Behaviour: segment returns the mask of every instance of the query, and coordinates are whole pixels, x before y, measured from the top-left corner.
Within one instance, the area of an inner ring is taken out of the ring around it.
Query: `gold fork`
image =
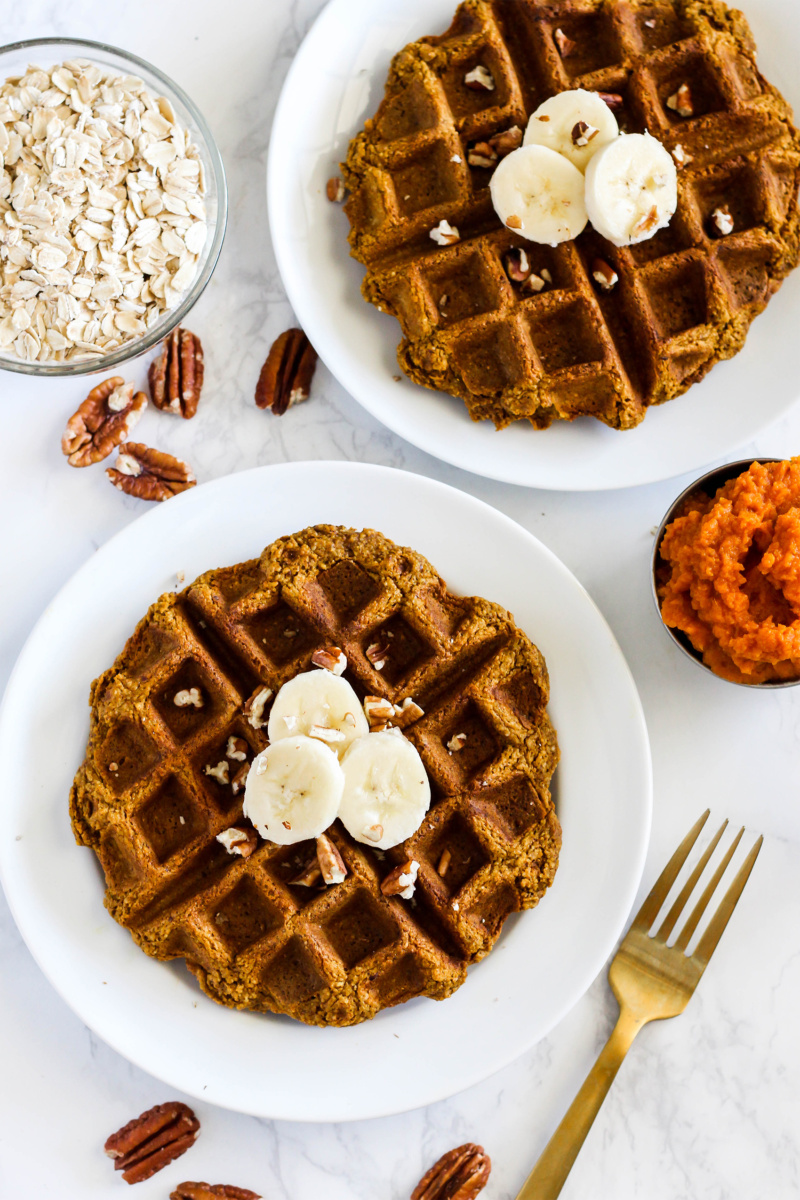
[[[608,978],[621,1010],[617,1024],[581,1088],[518,1195],[517,1200],[553,1200],[558,1196],[625,1056],[638,1032],[647,1022],[676,1016],[684,1011],[716,947],[743,890],[763,842],[763,836],[757,840],[717,908],[692,955],[686,955],[687,947],[745,831],[742,827],[708,883],[672,947],[666,944],[727,826],[726,820],[709,843],[653,938],[649,932],[710,814],[707,809],[683,840],[645,900],[611,964]]]

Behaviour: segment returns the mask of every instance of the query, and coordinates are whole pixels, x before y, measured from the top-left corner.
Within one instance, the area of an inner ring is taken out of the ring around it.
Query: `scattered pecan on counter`
[[[261,1200],[261,1196],[251,1190],[230,1185],[222,1184],[211,1185],[203,1182],[183,1182],[170,1195],[170,1200]]]
[[[280,416],[292,406],[308,399],[311,384],[317,361],[317,355],[303,330],[298,328],[292,328],[281,334],[273,344],[260,373],[255,392],[255,403],[259,408],[269,409],[276,415]]]
[[[411,1200],[473,1200],[487,1183],[491,1169],[491,1161],[481,1146],[467,1143],[444,1154],[421,1180],[411,1195]]]
[[[161,410],[181,416],[186,419],[192,418],[197,410],[204,377],[204,358],[202,345],[199,338],[188,330],[178,327],[163,340],[161,356],[150,365],[148,377],[152,400],[155,406]]]
[[[147,398],[143,392],[134,393],[133,383],[125,383],[122,377],[114,376],[96,385],[68,422],[61,443],[62,451],[68,458],[69,465],[83,467],[99,462],[111,454],[115,447],[126,440],[147,406]]]
[[[128,494],[150,501],[163,501],[196,485],[196,478],[187,464],[168,454],[137,443],[124,443],[119,448],[119,454],[114,468],[107,468],[106,473],[115,487]]]
[[[123,1172],[122,1178],[130,1185],[147,1179],[188,1150],[196,1139],[200,1125],[193,1111],[182,1102],[172,1101],[147,1110],[108,1138],[104,1147],[106,1154],[114,1159],[114,1168]]]

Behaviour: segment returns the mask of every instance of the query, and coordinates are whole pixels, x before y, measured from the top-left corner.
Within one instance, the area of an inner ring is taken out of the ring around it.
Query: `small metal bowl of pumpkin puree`
[[[651,591],[663,627],[675,645],[701,669],[723,680],[744,687],[766,689],[793,687],[800,683],[800,459],[748,458],[718,467],[698,478],[678,496],[667,512],[656,535],[651,566]]]

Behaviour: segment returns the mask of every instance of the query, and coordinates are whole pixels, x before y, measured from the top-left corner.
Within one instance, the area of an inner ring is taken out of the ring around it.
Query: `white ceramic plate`
[[[648,740],[636,688],[612,634],[587,594],[554,555],[511,520],[465,494],[422,477],[378,467],[337,463],[302,463],[266,467],[222,479],[172,499],[123,530],[89,560],[48,607],[25,646],[8,686],[0,718],[0,761],[4,762],[0,854],[3,884],[20,930],[44,972],[79,1016],[121,1054],[176,1088],[223,1106],[262,1116],[302,1120],[342,1120],[384,1115],[427,1104],[469,1086],[513,1059],[545,1034],[583,994],[611,952],[631,906],[644,862],[650,820],[651,782]],[[554,887],[535,911],[510,920],[496,948],[446,1004],[419,999],[383,1013],[370,1023],[347,1029],[312,1029],[290,1020],[223,1009],[204,996],[182,963],[164,964],[147,957],[103,909],[103,878],[91,850],[75,846],[68,819],[67,793],[84,751],[88,727],[87,697],[90,681],[113,660],[148,605],[184,571],[188,581],[205,569],[251,558],[276,537],[322,521],[373,527],[427,555],[455,591],[479,593],[506,605],[545,653],[553,683],[551,711],[563,754],[555,780],[565,845]]]
[[[268,202],[272,236],[283,281],[299,321],[333,374],[365,408],[396,433],[434,456],[481,475],[518,484],[556,490],[598,490],[642,484],[696,470],[731,453],[784,413],[800,394],[795,340],[800,306],[800,271],[793,273],[752,328],[745,350],[730,362],[717,365],[706,380],[667,405],[652,410],[637,429],[620,434],[587,417],[537,432],[522,422],[498,433],[489,422],[472,423],[461,401],[392,377],[399,373],[395,352],[401,337],[399,322],[362,301],[359,288],[364,269],[348,256],[346,216],[325,198],[325,184],[346,154],[348,142],[379,105],[391,57],[408,42],[424,34],[443,32],[451,22],[455,0],[331,0],[302,44],[287,77],[273,124],[268,167]],[[765,76],[800,105],[796,52],[800,41],[800,4],[795,0],[751,0],[745,7],[760,49],[759,61]]]

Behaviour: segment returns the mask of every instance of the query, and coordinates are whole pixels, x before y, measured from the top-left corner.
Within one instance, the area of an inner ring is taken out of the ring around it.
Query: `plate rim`
[[[266,167],[266,191],[269,231],[281,280],[291,305],[302,327],[308,331],[321,360],[349,395],[387,429],[435,459],[481,477],[519,486],[544,490],[588,493],[624,489],[664,482],[724,461],[785,417],[800,401],[800,386],[791,400],[756,427],[743,429],[679,463],[673,463],[643,472],[631,471],[632,477],[619,481],[613,474],[615,467],[612,463],[605,479],[586,481],[575,471],[567,482],[531,476],[527,470],[498,468],[479,461],[478,445],[473,453],[459,453],[459,437],[438,440],[396,418],[392,409],[370,401],[369,389],[359,387],[347,354],[342,351],[342,339],[332,338],[320,328],[290,257],[291,240],[280,236],[286,228],[284,204],[290,192],[281,169],[292,161],[290,156],[281,153],[293,109],[292,92],[298,79],[308,80],[307,56],[328,25],[341,25],[359,0],[327,0],[301,41],[281,87],[270,130]],[[692,447],[692,414],[686,407],[686,435],[681,444]],[[619,436],[635,436],[636,431],[608,431]],[[721,360],[713,365],[717,370],[734,360]],[[403,376],[403,385],[417,386]],[[433,396],[447,396],[440,391],[431,391]],[[685,393],[674,400],[687,400]]]
[[[421,482],[437,491],[454,494],[458,502],[475,506],[519,533],[564,575],[592,608],[608,636],[628,691],[636,733],[637,769],[642,767],[644,788],[637,809],[639,828],[628,883],[609,928],[615,933],[589,957],[577,983],[551,1020],[543,1024],[532,1038],[521,1041],[486,1069],[482,1067],[454,1087],[441,1082],[438,1087],[429,1085],[424,1099],[401,1104],[383,1102],[345,1111],[330,1104],[318,1103],[312,1115],[296,1107],[286,1112],[265,1111],[215,1098],[211,1083],[200,1092],[168,1070],[159,1071],[154,1064],[133,1056],[120,1038],[99,1027],[88,998],[75,997],[74,988],[59,979],[32,916],[21,909],[14,882],[13,841],[10,831],[0,838],[0,882],[19,932],[40,969],[66,1005],[115,1051],[142,1070],[198,1100],[211,1102],[221,1107],[271,1119],[325,1123],[379,1118],[413,1110],[446,1099],[480,1082],[516,1060],[550,1032],[581,999],[601,971],[626,922],[641,880],[651,831],[653,794],[652,756],[644,713],[636,685],[626,659],[603,615],[582,584],[552,550],[512,518],[482,500],[448,484],[396,468],[337,460],[315,460],[259,466],[214,480],[174,498],[172,514],[197,503],[193,496],[238,485],[246,478],[287,473],[302,475],[307,470],[376,479],[386,475]],[[97,569],[95,564],[113,552],[108,548],[126,540],[130,530],[164,521],[163,507],[147,511],[113,535],[67,579],[36,621],[13,667],[0,704],[0,756],[14,732],[14,721],[8,715],[28,666],[55,613],[80,589],[84,577]]]

